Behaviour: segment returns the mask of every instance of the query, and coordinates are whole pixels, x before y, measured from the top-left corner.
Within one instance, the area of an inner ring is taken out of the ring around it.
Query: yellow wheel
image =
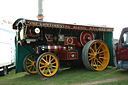
[[[35,74],[38,73],[36,69],[36,58],[35,54],[31,53],[33,54],[29,54],[29,55],[25,57],[23,65],[25,70],[29,73],[31,74]]]
[[[93,40],[94,41],[90,41],[83,47],[82,56],[83,63],[87,69],[91,70],[102,71],[103,70],[108,66],[110,58],[110,54],[109,50],[107,46],[103,41]]]
[[[37,64],[37,69],[38,73],[46,77],[50,77],[55,75],[57,72],[59,68],[59,62],[57,56],[54,54],[49,52],[45,52],[47,53],[43,53],[42,56],[41,54],[37,61],[36,66]]]

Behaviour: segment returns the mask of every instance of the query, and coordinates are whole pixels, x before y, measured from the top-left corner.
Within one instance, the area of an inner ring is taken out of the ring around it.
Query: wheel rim
[[[100,41],[96,41],[94,42],[93,42],[89,48],[88,56],[88,60],[90,64],[93,69],[99,71],[104,70],[107,66],[109,62],[110,58],[110,55],[109,50],[107,46],[104,42]]]
[[[32,74],[34,74],[38,73],[36,69],[36,56],[34,54],[30,54],[30,55],[26,57],[25,62],[25,68],[27,71],[28,72]]]
[[[39,70],[42,75],[47,77],[51,77],[51,76],[55,75],[58,70],[59,66],[59,63],[57,57],[54,55],[49,53],[47,54],[46,54],[42,56],[41,57],[39,61]]]

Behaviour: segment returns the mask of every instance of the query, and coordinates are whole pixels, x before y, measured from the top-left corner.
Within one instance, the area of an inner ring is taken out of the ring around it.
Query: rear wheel
[[[109,50],[107,46],[103,41],[93,40],[94,41],[89,41],[83,48],[82,53],[82,57],[83,63],[87,69],[92,70],[101,71],[105,69],[108,65],[110,58],[110,54]]]
[[[23,64],[25,70],[29,73],[32,74],[34,74],[38,73],[36,69],[36,55],[32,53],[33,54],[30,54],[27,56],[26,57],[24,60],[24,64],[23,62],[24,66]]]
[[[44,53],[41,55],[39,57],[36,64],[38,73],[46,77],[50,77],[55,75],[57,72],[59,68],[59,62],[57,56],[54,54],[49,52],[45,52],[47,53]]]

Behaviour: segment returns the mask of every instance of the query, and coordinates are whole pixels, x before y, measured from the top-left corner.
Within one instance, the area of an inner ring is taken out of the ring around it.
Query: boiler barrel
[[[61,51],[69,50],[68,49],[68,47],[66,46],[60,45],[56,45],[52,43],[47,44],[49,45],[45,45],[41,46],[42,51],[44,51],[53,52],[57,54]],[[70,48],[71,48],[71,47],[70,46]]]

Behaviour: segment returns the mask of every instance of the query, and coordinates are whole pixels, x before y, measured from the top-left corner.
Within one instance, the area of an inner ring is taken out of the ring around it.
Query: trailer
[[[2,75],[6,75],[9,71],[11,68],[15,67],[15,37],[14,39],[15,35],[15,31],[11,30],[11,26],[9,31],[8,27],[9,28],[8,26],[0,26],[0,48],[1,46],[0,50],[1,54],[0,61],[0,74]]]
[[[25,70],[26,71],[31,74],[35,74],[38,73],[46,77],[50,77],[55,75],[60,67],[63,66],[70,66],[68,67],[83,65],[89,70],[97,71],[101,71],[105,69],[109,65],[113,65],[113,53],[112,42],[113,28],[102,26],[90,26],[70,24],[59,23],[40,21],[24,19],[19,19],[15,21],[13,25],[13,29],[17,31],[16,47],[17,51],[16,62],[16,73],[21,72]]]

